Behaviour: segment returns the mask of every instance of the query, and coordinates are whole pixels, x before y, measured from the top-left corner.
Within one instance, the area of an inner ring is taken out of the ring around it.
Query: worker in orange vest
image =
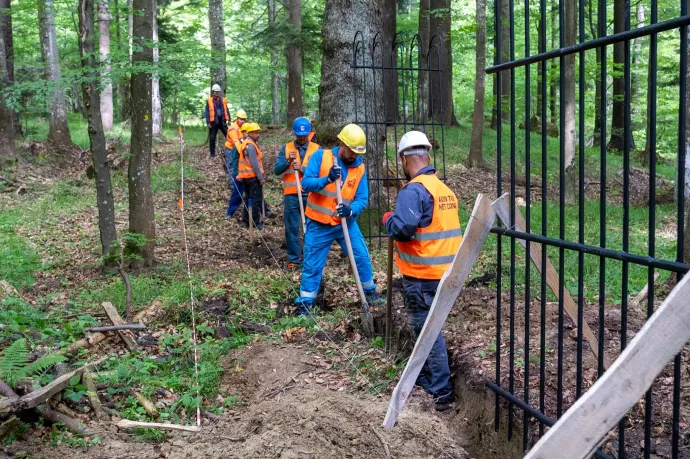
[[[377,295],[370,258],[362,233],[355,219],[366,208],[369,192],[364,162],[362,156],[366,151],[366,137],[364,131],[356,124],[349,124],[342,129],[338,135],[340,145],[332,150],[317,150],[309,158],[302,182],[303,191],[309,192],[305,213],[307,229],[304,244],[304,258],[299,296],[294,303],[299,306],[299,313],[303,315],[309,314],[318,293],[327,257],[333,241],[337,241],[345,253],[347,253],[341,219],[346,219],[355,261],[364,292],[370,305],[381,305],[384,301]],[[337,204],[335,180],[342,178],[342,204]]]
[[[418,131],[410,131],[403,135],[399,143],[398,153],[408,184],[398,193],[395,212],[388,212],[382,217],[387,233],[396,242],[396,263],[403,276],[404,303],[408,313],[408,319],[414,332],[419,335],[426,320],[441,278],[452,262],[462,240],[462,232],[458,214],[458,200],[454,192],[437,177],[435,168],[430,165],[430,151],[432,146],[425,134]],[[439,334],[417,380],[417,384],[434,397],[436,410],[443,411],[449,408],[454,398],[453,385],[451,384],[447,350],[443,336]]]
[[[297,170],[300,181],[304,178],[302,171],[306,167],[308,159],[312,154],[321,148],[318,144],[308,141],[312,128],[310,121],[304,117],[298,117],[293,121],[292,130],[296,139],[283,146],[278,155],[274,168],[274,174],[283,176],[284,208],[284,221],[286,245],[289,269],[301,268],[302,262],[302,242],[300,236],[302,226],[301,221],[301,214],[295,172]],[[307,192],[302,193],[303,208],[307,208]]]
[[[251,215],[254,227],[260,230],[263,229],[263,223],[261,219],[261,208],[263,200],[263,187],[266,182],[263,166],[262,153],[257,143],[260,137],[261,127],[256,123],[249,123],[244,129],[248,137],[240,144],[239,151],[238,174],[236,178],[243,182],[245,195],[244,202],[247,203],[251,202],[251,206],[252,210]],[[245,227],[249,227],[249,216],[247,205],[245,205],[243,215],[243,223]]]
[[[227,124],[230,120],[228,110],[227,101],[225,97],[221,97],[221,89],[218,84],[214,84],[212,88],[212,95],[208,98],[205,110],[205,116],[209,132],[209,147],[210,157],[214,158],[216,154],[216,141],[218,129],[221,131],[227,140],[228,131]]]
[[[245,111],[241,109],[238,109],[235,115],[235,121],[229,126],[228,131],[228,135],[226,138],[226,148],[232,150],[232,146],[238,147],[245,136],[241,129],[245,123],[247,118],[247,115]]]

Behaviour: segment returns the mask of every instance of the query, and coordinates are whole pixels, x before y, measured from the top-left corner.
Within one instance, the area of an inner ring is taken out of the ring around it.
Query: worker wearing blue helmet
[[[311,122],[306,117],[299,117],[294,120],[292,128],[295,140],[284,145],[278,155],[274,168],[274,174],[283,176],[284,206],[284,218],[285,236],[289,269],[300,269],[303,261],[302,248],[302,240],[300,236],[302,225],[302,213],[307,204],[307,193],[302,193],[302,206],[300,207],[299,199],[301,182],[303,175],[303,170],[306,166],[309,158],[313,153],[321,148],[318,144],[309,141],[309,137],[312,132]]]

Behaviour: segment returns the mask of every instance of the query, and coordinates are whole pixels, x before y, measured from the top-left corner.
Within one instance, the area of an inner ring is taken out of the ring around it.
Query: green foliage
[[[14,342],[4,350],[0,360],[0,378],[12,387],[20,380],[36,374],[43,373],[55,364],[66,360],[64,356],[59,354],[51,354],[44,356],[33,362],[29,363],[29,349],[25,338],[21,338]]]
[[[16,225],[22,220],[22,212],[18,211],[10,211],[6,212],[0,212],[0,280],[6,280],[16,288],[21,289],[25,288],[34,283],[34,272],[40,270],[42,264],[39,256],[29,242],[27,238],[20,236],[16,231]]]

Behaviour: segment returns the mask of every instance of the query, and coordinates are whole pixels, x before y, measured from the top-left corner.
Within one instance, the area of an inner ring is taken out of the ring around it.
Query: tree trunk
[[[639,93],[639,87],[641,79],[640,75],[642,71],[642,58],[641,54],[642,50],[642,38],[639,37],[633,40],[632,61],[631,86],[631,108],[632,110],[631,119],[636,121],[637,105],[638,107],[637,101]],[[644,27],[645,17],[645,6],[640,2],[637,6],[637,12],[636,14],[638,22],[636,28],[640,28]]]
[[[375,56],[376,65],[380,64],[385,67],[397,67],[397,53],[392,51],[393,41],[395,38],[397,26],[397,0],[384,0],[383,15],[383,21],[384,25],[381,43],[381,49],[376,51],[377,56]],[[399,120],[398,92],[398,74],[397,70],[383,70],[383,87],[386,110],[386,122],[391,124]],[[404,107],[405,115],[407,117],[407,111]],[[381,58],[380,62],[377,60]]]
[[[536,99],[535,116],[541,120],[543,115],[542,110],[542,102],[543,98],[542,89],[542,80],[541,63],[538,68],[537,75],[537,92]],[[545,32],[542,27],[540,19],[537,23],[537,29],[538,43],[541,44],[542,40],[542,36]]]
[[[126,76],[122,78],[121,89],[121,117],[122,121],[130,119],[132,113],[130,84],[130,77]],[[131,70],[132,54],[133,19],[132,10],[132,0],[128,0],[128,13],[127,17],[128,27],[128,43],[129,67]]]
[[[270,50],[270,64],[272,76],[272,124],[277,125],[279,121],[280,99],[280,75],[277,69],[278,67],[278,57],[277,42],[274,40]],[[273,35],[275,34],[277,11],[276,0],[268,0],[268,9],[269,29]]]
[[[601,58],[602,54],[600,48],[596,48],[596,69],[594,79],[595,92],[594,107],[593,145],[597,146],[601,140],[602,122],[600,114],[601,104]],[[601,35],[598,31],[598,27],[594,27],[593,14],[593,4],[596,0],[588,0],[588,20],[592,37],[601,37]]]
[[[99,229],[103,255],[109,254],[117,240],[117,235],[115,223],[114,204],[109,165],[107,158],[106,143],[102,124],[100,106],[100,96],[98,90],[100,75],[98,62],[94,56],[97,39],[95,34],[94,13],[94,0],[79,0],[79,44],[82,68],[85,73],[85,78],[82,84],[83,97],[87,112],[88,129],[96,186]]]
[[[427,52],[429,48],[430,34],[430,0],[420,0],[419,5],[419,24],[418,26],[420,42],[418,44],[419,53],[418,66],[419,69],[427,69],[429,65]],[[420,124],[427,122],[429,115],[429,71],[418,71],[417,86],[417,112],[415,121]]]
[[[469,163],[470,167],[480,167],[484,165],[482,144],[484,125],[485,72],[486,62],[486,0],[476,0],[476,21],[477,25],[476,36],[476,64],[475,87],[474,106],[472,126],[472,133],[469,157]]]
[[[363,33],[365,55],[367,64],[371,62],[370,49],[373,38],[384,27],[382,14],[383,0],[372,0],[368,2],[356,2],[337,0],[326,0],[322,30],[323,38],[323,50],[319,91],[320,140],[327,145],[330,141],[337,145],[335,134],[345,125],[354,121],[375,121],[370,117],[375,115],[380,122],[385,115],[384,95],[380,89],[382,84],[380,72],[366,71],[366,88],[362,71],[353,72],[350,66],[353,60],[352,51],[352,40],[358,30]],[[385,135],[385,126],[380,125],[363,125],[367,138],[367,160],[370,173],[382,170]],[[369,206],[380,208],[383,203],[380,187],[371,187]]]
[[[647,65],[648,72],[647,79],[648,87],[646,104],[645,131],[645,149],[641,157],[641,164],[645,167],[649,166],[650,156],[652,149],[650,133],[650,123],[651,121],[650,116],[653,105],[657,101],[652,100],[650,88],[651,88],[651,80],[652,74],[651,70],[652,66],[652,54],[650,49],[648,57],[648,67]]]
[[[224,93],[227,87],[226,64],[226,50],[223,17],[223,0],[209,0],[209,9],[208,13],[211,48],[211,61],[210,65],[211,71],[211,85],[215,84],[219,84]]]
[[[624,148],[624,135],[625,105],[624,101],[625,89],[624,69],[625,53],[625,42],[614,43],[613,70],[613,108],[611,134],[607,149],[622,151]],[[614,0],[614,33],[620,33],[625,30],[626,4],[625,0]]]
[[[10,85],[14,83],[15,79],[14,62],[13,22],[11,12],[11,0],[0,0],[0,10],[5,11],[4,13],[0,11],[0,29],[4,35],[5,51],[5,61],[7,69],[7,77]],[[15,135],[21,134],[21,127],[18,113],[13,111],[12,114],[12,119],[13,123],[11,126]]]
[[[146,244],[142,247],[129,247],[129,251],[137,253],[142,258],[144,266],[153,266],[155,227],[153,197],[151,186],[152,117],[152,88],[150,68],[153,62],[153,49],[148,45],[153,39],[153,22],[157,0],[134,0],[133,5],[135,12],[133,23],[135,50],[133,54],[133,64],[131,86],[133,111],[131,133],[131,148],[128,171],[129,205],[129,231],[146,236]]]
[[[101,84],[103,88],[100,96],[101,114],[104,129],[109,130],[113,128],[113,92],[111,76],[110,49],[110,18],[108,8],[108,0],[98,0],[99,44],[100,59],[102,67],[102,79]]]
[[[450,28],[451,20],[450,0],[430,0],[431,15],[430,20],[430,30],[435,32],[440,37],[440,48],[435,47],[431,51],[430,61],[432,69],[441,69],[440,79],[437,72],[433,72],[430,76],[430,109],[432,117],[447,126],[458,125],[454,112],[452,86],[452,63],[451,32]],[[433,44],[439,44],[437,38]]]
[[[564,92],[563,96],[564,110],[564,131],[560,134],[564,136],[565,175],[564,182],[565,199],[566,203],[573,203],[576,198],[575,192],[577,179],[575,163],[576,138],[575,137],[575,55],[571,54],[564,57],[564,65],[562,77],[564,80]],[[565,41],[564,46],[570,46],[576,43],[577,35],[577,2],[573,1],[565,1],[565,15],[564,19],[565,27],[564,35]]]
[[[509,0],[498,0],[500,8],[500,18],[501,48],[500,53],[501,63],[510,61],[510,17]],[[504,122],[509,120],[510,116],[511,75],[509,70],[501,72],[501,84],[502,118]]]
[[[14,140],[15,134],[13,118],[14,114],[3,98],[0,101],[0,166],[2,166],[5,160],[14,156]],[[4,30],[0,30],[0,93],[4,92],[11,85],[8,74],[7,54],[5,43],[5,34],[4,23],[0,23]]]
[[[162,103],[160,93],[160,88],[158,72],[159,51],[158,42],[158,26],[157,19],[158,13],[156,8],[153,13],[153,30],[152,30],[154,46],[153,51],[153,60],[155,68],[155,72],[152,81],[152,134],[153,138],[160,139],[162,135],[162,127],[163,123],[162,114]]]
[[[551,59],[551,75],[549,83],[549,112],[551,121],[554,125],[558,125],[557,99],[558,87],[561,80],[555,75],[558,75],[558,59]],[[556,49],[558,45],[556,37],[557,37],[557,30],[558,9],[557,5],[552,7],[551,22],[551,49]]]
[[[287,48],[287,127],[291,128],[294,119],[303,115],[302,98],[302,49],[301,26],[301,0],[287,0],[288,6],[288,20],[292,26],[293,36]]]
[[[38,7],[39,29],[41,40],[41,49],[45,67],[45,78],[49,85],[50,102],[49,111],[49,130],[48,139],[51,145],[59,149],[69,147],[72,143],[67,120],[67,110],[64,91],[61,86],[61,72],[56,35],[55,20],[55,14],[53,0],[38,0]]]

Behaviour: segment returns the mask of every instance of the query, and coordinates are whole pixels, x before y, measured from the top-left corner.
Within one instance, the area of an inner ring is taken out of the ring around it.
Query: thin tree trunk
[[[558,87],[561,79],[557,76],[559,72],[557,59],[551,59],[551,66],[549,86],[549,102],[548,104],[551,121],[554,125],[558,125],[557,98]],[[557,29],[558,10],[557,5],[552,7],[551,22],[551,49],[556,49],[558,45],[557,38],[558,27]]]
[[[2,166],[6,159],[14,157],[14,140],[15,136],[14,123],[14,114],[3,98],[0,101],[0,166]],[[8,74],[7,54],[5,42],[5,23],[0,22],[0,27],[4,28],[0,32],[0,93],[4,92],[11,84]]]
[[[385,67],[397,67],[397,53],[392,51],[393,41],[395,39],[397,24],[397,0],[384,0],[383,19],[384,25],[381,43],[381,49],[376,51],[376,66],[381,65]],[[383,90],[385,94],[384,98],[386,107],[386,122],[393,123],[399,119],[398,92],[398,75],[397,70],[383,70]]]
[[[121,87],[121,117],[122,121],[130,119],[132,113],[130,83],[130,76],[125,75],[122,80]],[[132,48],[133,26],[132,3],[133,0],[127,0],[128,9],[127,7],[128,36],[127,41],[129,61],[127,67],[131,69],[132,55],[133,50]]]
[[[501,46],[500,55],[502,63],[510,61],[510,39],[509,0],[495,0],[500,2],[500,20]],[[502,112],[502,117],[504,122],[508,121],[510,116],[510,111],[509,107],[511,90],[511,76],[509,71],[505,71],[501,73],[501,90]]]
[[[563,70],[564,86],[563,102],[564,104],[564,131],[560,134],[564,136],[565,153],[565,175],[564,182],[565,200],[568,204],[574,202],[576,198],[575,191],[577,178],[575,164],[575,150],[576,145],[575,130],[575,55],[571,54],[564,57],[564,66]],[[577,2],[573,1],[565,1],[565,31],[564,35],[565,41],[564,45],[568,46],[576,44],[577,22]]]
[[[613,108],[611,134],[607,149],[622,151],[624,148],[624,132],[625,110],[624,98],[625,90],[624,68],[625,52],[625,42],[614,43],[613,84]],[[625,0],[614,0],[614,33],[620,33],[624,31],[625,27],[625,23],[626,9]]]
[[[155,224],[153,198],[151,186],[152,117],[152,88],[150,68],[153,62],[153,50],[150,46],[153,36],[153,22],[157,0],[134,0],[133,5],[135,12],[133,23],[134,39],[136,46],[133,56],[133,64],[131,85],[133,108],[131,135],[131,148],[128,171],[129,205],[129,232],[145,235],[146,243],[143,247],[129,247],[128,251],[138,253],[146,266],[152,266],[154,259]]]
[[[420,42],[418,44],[419,53],[418,66],[419,69],[429,69],[428,53],[430,36],[430,0],[420,0],[419,5],[419,24],[418,26]],[[427,122],[429,115],[429,71],[418,70],[417,87],[417,107],[416,122],[421,124]]]
[[[542,110],[542,102],[543,98],[542,89],[542,75],[541,71],[537,71],[537,91],[536,100],[535,115],[540,121],[543,115]],[[537,23],[537,29],[538,43],[541,43],[542,39],[542,35],[546,32],[542,30],[541,19]]]
[[[484,70],[486,66],[486,0],[476,0],[476,21],[477,25],[476,36],[476,63],[475,86],[474,106],[472,126],[472,133],[469,157],[469,163],[470,167],[480,167],[484,165],[483,156],[483,145],[482,145],[484,126],[485,75]]]
[[[115,223],[114,204],[109,165],[107,158],[106,143],[102,125],[98,87],[100,77],[99,66],[94,54],[97,39],[95,35],[94,12],[94,0],[79,0],[79,24],[80,28],[79,41],[82,68],[85,73],[85,79],[82,83],[82,91],[87,114],[89,139],[96,184],[100,239],[104,256],[109,253],[117,242],[117,235]]]
[[[5,50],[5,57],[7,69],[7,77],[10,85],[14,83],[15,79],[14,60],[13,22],[11,12],[11,0],[0,0],[0,28],[4,36]],[[18,112],[12,111],[12,128],[16,136],[17,135],[21,134],[21,129],[19,116]]]
[[[152,29],[154,46],[153,51],[153,60],[155,68],[155,72],[152,81],[152,134],[153,138],[160,139],[162,135],[162,127],[163,123],[162,114],[162,104],[160,92],[160,80],[158,74],[159,51],[158,42],[158,23],[157,19],[158,13],[157,8],[153,11],[153,31]]]
[[[108,8],[108,0],[98,0],[99,45],[100,58],[102,69],[102,91],[100,95],[101,103],[101,113],[104,130],[110,130],[113,126],[113,92],[111,76],[110,49],[110,18]]]
[[[430,60],[432,68],[439,69],[441,73],[433,71],[430,77],[430,100],[432,117],[447,126],[458,125],[454,110],[452,94],[452,63],[451,32],[450,28],[451,16],[450,0],[430,0],[431,15],[430,20],[430,30],[434,31],[440,38],[439,48],[434,48],[431,52]]]
[[[632,49],[632,63],[631,86],[631,108],[632,110],[631,119],[636,120],[637,109],[638,105],[639,86],[641,80],[640,76],[642,71],[642,38],[640,37],[634,39]],[[636,14],[638,22],[636,28],[640,28],[644,27],[645,17],[645,6],[640,2],[637,6],[637,10]]]
[[[652,152],[650,129],[651,118],[650,116],[653,105],[656,101],[653,101],[651,97],[651,91],[648,90],[651,88],[651,80],[652,74],[651,70],[652,66],[652,53],[649,51],[648,60],[648,64],[647,68],[648,72],[647,77],[647,81],[648,87],[646,103],[645,132],[645,149],[641,157],[641,164],[645,167],[649,166],[650,159],[650,155]]]
[[[601,106],[601,57],[602,53],[600,48],[596,48],[596,68],[594,82],[595,89],[594,110],[593,145],[598,145],[600,143],[602,127],[602,123],[600,110]],[[598,31],[598,27],[595,27],[593,19],[593,4],[596,0],[588,0],[588,19],[590,30],[592,37],[601,37]]]
[[[288,20],[292,26],[293,36],[287,48],[287,127],[290,128],[295,118],[303,115],[302,88],[302,73],[303,69],[302,64],[303,57],[302,53],[301,22],[301,0],[287,0],[288,6]]]
[[[55,25],[55,14],[53,0],[37,0],[38,6],[39,29],[41,40],[41,47],[45,68],[45,78],[49,85],[50,102],[49,111],[49,130],[48,139],[51,145],[59,149],[69,147],[72,143],[67,120],[67,108],[61,80],[61,72]]]
[[[208,13],[211,48],[211,85],[215,84],[219,84],[224,93],[227,88],[226,63],[226,50],[223,17],[223,0],[209,0],[209,9]]]
[[[280,99],[280,75],[277,69],[278,67],[278,55],[277,44],[274,40],[270,50],[271,59],[270,62],[272,77],[272,124],[277,125],[279,121]],[[277,14],[277,9],[276,0],[268,0],[268,7],[269,29],[274,35],[275,31]]]

